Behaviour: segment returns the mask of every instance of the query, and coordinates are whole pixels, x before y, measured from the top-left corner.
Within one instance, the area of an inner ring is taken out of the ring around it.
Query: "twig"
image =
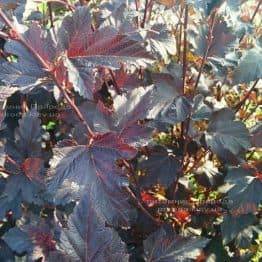
[[[187,62],[187,33],[188,15],[188,6],[186,3],[185,10],[185,14],[183,26],[184,27],[184,31],[183,48],[183,73],[182,77],[183,81],[183,95],[185,94],[186,86],[186,80]],[[181,48],[182,36],[182,25],[181,23],[180,32],[180,40],[179,51],[178,56],[179,54],[179,61],[180,59]],[[183,139],[184,135],[184,124],[182,121],[181,126],[181,139]],[[183,13],[182,10],[181,13]]]
[[[187,63],[187,32],[188,16],[188,6],[186,3],[185,9],[184,26],[184,31],[183,48],[183,94],[185,94],[186,77]]]
[[[127,192],[134,201],[137,207],[138,208],[148,217],[156,224],[159,225],[161,225],[163,222],[157,219],[150,214],[147,210],[140,202],[132,191],[129,187],[125,187],[125,188]]]
[[[260,0],[258,3],[258,4],[254,12],[250,21],[251,25],[252,24],[255,18],[256,14],[257,14],[261,4],[262,4],[262,0]],[[240,37],[239,42],[240,43],[241,43],[245,35],[245,33],[242,33],[244,34]]]
[[[259,79],[257,79],[254,83],[250,90],[249,90],[243,99],[236,105],[234,109],[235,109],[235,112],[236,114],[245,103],[246,101],[249,97],[251,93],[255,90],[256,86],[259,81]]]
[[[114,87],[117,93],[117,94],[121,94],[121,90],[118,85],[112,70],[110,68],[109,71],[111,78],[113,82]]]
[[[180,177],[183,175],[185,165],[184,164],[186,156],[188,145],[190,141],[188,135],[190,124],[190,120],[192,113],[192,109],[191,107],[189,117],[181,125],[181,136],[182,140],[184,137],[183,151],[180,170],[178,173],[174,186],[174,192],[176,192],[176,191]],[[212,43],[213,34],[213,30],[215,22],[216,12],[214,12],[212,18],[211,26],[208,35],[208,42],[206,51],[204,56],[202,60],[200,69],[195,85],[193,91],[193,95],[194,97],[202,72],[203,68],[207,58],[210,47]]]
[[[254,23],[253,22],[258,11],[262,2],[262,0],[260,0],[254,12],[250,21],[250,23]]]
[[[92,139],[95,135],[84,118],[82,114],[78,108],[69,96],[64,86],[61,85],[57,80],[55,75],[53,71],[52,65],[49,65],[38,53],[25,39],[21,34],[16,31],[16,29],[11,22],[6,16],[0,7],[0,16],[2,19],[10,28],[16,35],[16,40],[18,41],[27,48],[30,53],[36,58],[43,67],[50,75],[63,95],[66,100],[69,104],[80,120],[85,125],[87,129],[88,135]]]
[[[178,57],[177,61],[180,62],[181,45],[182,31],[183,21],[182,23],[182,18],[184,11],[183,7],[179,8],[179,13],[177,15],[178,20],[179,20],[177,24],[176,25],[174,32],[174,35],[177,35],[178,32],[178,36],[176,40],[177,52],[177,59]],[[178,31],[179,29],[179,33]]]
[[[13,159],[8,155],[6,155],[6,161],[8,161],[17,167],[20,168],[20,165]]]
[[[213,31],[216,18],[216,12],[214,12],[212,18],[211,25],[210,29],[208,33],[207,46],[204,56],[202,59],[201,64],[195,85],[194,87],[192,96],[194,97],[196,91],[200,80],[200,78],[202,74],[203,69],[207,59],[209,51],[213,41]]]
[[[140,4],[139,0],[135,0],[135,7],[137,12],[138,12]],[[139,16],[137,16],[136,19],[137,26],[139,29]]]
[[[149,22],[151,17],[152,11],[154,4],[154,0],[151,0],[148,5],[148,11],[149,9],[147,18],[146,22],[147,20]]]
[[[144,11],[143,19],[141,25],[142,28],[146,27],[145,26],[147,15],[148,8],[149,4],[148,6],[148,0],[145,0],[145,4]]]
[[[49,12],[50,22],[51,28],[55,27],[54,26],[53,15],[52,7],[52,3],[50,1],[48,4],[47,2]]]

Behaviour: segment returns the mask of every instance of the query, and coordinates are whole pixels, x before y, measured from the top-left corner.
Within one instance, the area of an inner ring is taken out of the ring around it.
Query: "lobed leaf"
[[[227,192],[227,196],[230,201],[228,204],[228,206],[233,214],[239,212],[242,214],[255,213],[256,209],[261,202],[262,198],[261,194],[257,194],[262,190],[262,184],[259,175],[256,176],[256,172],[253,170],[245,169],[241,167],[235,168],[229,168],[225,181],[228,185],[226,190]]]
[[[191,108],[191,104],[186,97],[182,96],[179,96],[175,98],[172,103],[167,105],[158,115],[156,118],[156,120],[162,122],[170,124],[175,124],[181,122],[182,122],[188,118],[190,113]]]
[[[124,142],[134,146],[145,145],[151,137],[152,129],[140,123],[139,120],[142,120],[154,118],[157,113],[163,108],[165,99],[161,100],[158,95],[158,89],[153,86],[148,86],[144,88],[140,87],[135,89],[127,93],[124,93],[120,95],[116,95],[113,100],[114,110],[111,114],[104,114],[95,103],[89,101],[84,103],[79,107],[86,120],[95,131],[104,133],[107,132],[116,132]],[[77,129],[80,130],[79,136],[81,136],[82,129],[79,129],[84,127],[80,124]]]
[[[212,114],[208,128],[205,135],[205,140],[208,147],[210,147],[213,152],[223,159],[226,150],[232,154],[238,156],[242,151],[246,150],[251,146],[250,141],[250,137],[249,133],[244,124],[240,121],[233,121],[233,112],[228,109],[222,109]]]
[[[170,152],[165,148],[161,146],[156,146],[150,150],[150,155],[139,163],[138,168],[146,172],[146,175],[139,177],[140,184],[144,187],[149,187],[158,183],[167,187],[171,185],[175,181],[177,176],[180,169],[180,163],[176,157]]]
[[[69,219],[68,224],[68,228],[63,229],[60,238],[60,249],[65,254],[65,258],[71,261],[101,262],[122,261],[128,261],[128,257],[125,246],[116,232],[111,228],[106,226],[107,221],[101,210],[97,208],[100,200],[97,196],[96,189],[91,186],[88,191],[84,194],[80,202]]]
[[[20,255],[25,254],[27,255],[28,260],[36,260],[45,258],[56,249],[55,244],[54,236],[49,225],[45,222],[35,221],[34,217],[31,215],[30,223],[23,224],[18,227],[14,227],[5,233],[3,237],[4,240],[13,251]]]
[[[236,38],[230,31],[227,26],[226,22],[221,20],[222,19],[216,19],[212,33],[213,37],[211,41],[212,41],[207,53],[207,57],[208,59],[220,57],[218,58],[224,58],[229,49],[234,45]],[[196,54],[201,55],[199,56],[204,56],[205,54],[209,43],[207,38],[209,30],[210,24],[209,27],[206,25],[204,25],[197,28],[197,32],[193,31],[190,31],[190,37],[192,44],[195,49]]]
[[[2,61],[0,64],[0,78],[5,84],[14,86],[18,86],[22,92],[27,92],[37,86],[44,83],[47,87],[52,81],[48,77],[48,73],[45,71],[49,68],[44,68],[34,56],[22,44],[18,42],[13,40],[9,40],[5,45],[5,52],[17,57],[17,61]],[[54,59],[55,51],[55,43],[51,34],[43,31],[37,23],[33,23],[28,30],[24,32],[20,30],[27,43],[31,45],[34,50],[38,53],[39,57],[43,59],[49,67],[51,65]]]
[[[57,197],[60,196],[70,195],[72,188],[76,188],[78,198],[82,195],[84,191],[88,191],[94,188],[100,201],[97,208],[101,211],[111,224],[118,225],[127,225],[131,219],[132,209],[128,202],[128,199],[124,189],[128,184],[126,179],[116,165],[116,160],[124,158],[129,159],[135,156],[136,150],[126,144],[116,135],[112,133],[107,133],[97,137],[90,146],[79,146],[60,148],[54,149],[54,156],[51,162],[51,168],[49,176],[48,186],[49,192],[54,195],[54,202],[57,204],[64,204],[64,200]],[[71,184],[71,188],[65,185]]]
[[[10,138],[7,141],[5,147],[6,154],[13,160],[11,161],[5,161],[5,169],[12,174],[5,179],[4,187],[1,193],[0,206],[0,212],[3,216],[9,209],[12,210],[15,216],[20,216],[20,204],[23,202],[38,204],[39,205],[43,203],[42,194],[43,186],[41,183],[43,172],[43,161],[40,159],[42,155],[41,146],[41,122],[35,109],[33,109],[26,113],[19,121],[19,126],[16,131],[14,139]],[[28,165],[32,159],[38,159],[38,162],[34,162],[34,165],[28,166]]]
[[[182,261],[192,261],[197,258],[201,251],[201,249],[205,247],[210,240],[203,238],[186,238],[178,236],[173,233],[167,232],[162,228],[161,228],[155,232],[148,237],[144,242],[144,247],[145,251],[146,261],[154,262],[155,261],[161,262]]]
[[[32,243],[29,238],[27,234],[19,229],[15,227],[16,228],[11,228],[4,236],[3,238],[4,240],[12,250],[19,254],[23,254],[25,252],[31,252],[33,247]]]
[[[254,223],[255,221],[255,216],[252,214],[245,214],[243,215],[234,215],[236,216],[228,215],[224,216],[223,223],[222,221],[221,227],[221,231],[223,238],[223,243],[226,244],[227,244],[235,238],[236,238],[237,235],[248,226]]]
[[[120,69],[122,64],[145,66],[148,62],[152,62],[151,57],[138,41],[131,39],[128,35],[121,33],[110,27],[95,29],[92,28],[91,17],[88,9],[84,7],[77,9],[73,15],[65,17],[58,32],[58,44],[60,52],[66,52],[69,59],[71,60],[65,63],[69,70],[69,80],[80,94],[82,96],[91,99],[94,91],[95,75],[94,69],[98,67],[107,67],[113,69],[113,70]]]

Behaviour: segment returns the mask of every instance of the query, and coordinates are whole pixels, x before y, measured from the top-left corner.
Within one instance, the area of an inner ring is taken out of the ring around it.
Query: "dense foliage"
[[[261,96],[260,92],[262,72],[261,5],[261,0],[104,0],[77,1],[57,0],[40,1],[26,0],[0,0],[0,151],[0,235],[0,261],[88,261],[92,262],[139,261],[163,262],[180,261],[262,261],[261,207],[262,193],[261,156]]]

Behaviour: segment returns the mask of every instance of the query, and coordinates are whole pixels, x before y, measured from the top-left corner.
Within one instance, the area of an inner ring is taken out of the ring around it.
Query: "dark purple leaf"
[[[22,201],[20,192],[14,196],[11,196],[2,192],[1,191],[0,202],[0,218],[4,218],[6,216],[7,212],[11,211],[14,218],[19,218],[21,215],[22,210],[21,209],[21,203]]]
[[[19,120],[19,127],[15,131],[15,140],[8,139],[6,147],[6,153],[14,160],[21,165],[27,158],[36,158],[41,157],[42,153],[41,144],[41,137],[42,133],[41,124],[41,120],[37,117],[39,117],[39,113],[34,109],[32,109],[25,114],[22,119]]]
[[[205,101],[205,99],[202,95],[198,94],[194,99],[193,107],[192,109],[193,113],[192,115],[192,119],[196,121],[206,119],[208,120],[210,117],[213,111],[212,105],[211,105]]]
[[[37,11],[37,3],[33,0],[1,0],[1,7],[6,13],[10,15],[14,15],[16,19],[20,22],[24,22],[30,20],[40,20],[42,19],[42,15],[41,13]]]
[[[122,64],[133,65],[146,66],[147,63],[152,62],[151,57],[138,41],[133,40],[125,34],[117,32],[115,29],[108,27],[92,30],[91,17],[88,9],[84,7],[81,8],[77,9],[73,16],[67,16],[63,21],[62,25],[59,30],[59,40],[58,44],[60,48],[61,52],[67,52],[68,58],[71,60],[66,60],[66,65],[69,70],[69,80],[73,85],[76,91],[80,93],[80,95],[86,98],[92,98],[92,95],[95,90],[96,72],[95,68],[97,68],[101,66],[113,69],[121,69]]]
[[[0,261],[13,262],[15,261],[15,256],[11,249],[8,246],[3,240],[0,240]]]
[[[253,127],[252,127],[250,131],[251,135],[251,140],[252,146],[257,147],[262,147],[262,138],[261,140],[262,134],[262,124],[258,124]]]
[[[167,29],[165,24],[155,24],[150,30],[147,35],[146,37],[149,44],[150,49],[152,53],[157,55],[158,58],[167,62],[170,55],[175,55],[177,50],[176,51],[176,46],[175,42],[176,40],[173,34]]]
[[[12,250],[19,254],[21,254],[25,252],[31,252],[33,248],[32,242],[31,241],[27,234],[18,228],[14,227],[16,228],[11,228],[4,236],[3,238],[4,240]]]
[[[121,240],[116,231],[111,228],[106,226],[107,220],[99,207],[100,205],[99,192],[96,192],[95,188],[91,187],[83,196],[82,199],[70,217],[68,223],[68,228],[63,230],[60,239],[60,249],[70,261],[102,262],[112,262],[110,261],[123,262],[128,261],[128,257],[124,243]]]
[[[127,224],[130,219],[130,212],[132,213],[131,207],[128,203],[127,195],[125,193],[125,187],[128,186],[128,182],[116,165],[117,159],[129,159],[135,156],[136,150],[124,143],[119,137],[112,133],[107,133],[96,138],[90,146],[80,146],[60,148],[54,149],[54,156],[51,162],[51,167],[49,180],[48,184],[49,192],[55,195],[54,202],[63,204],[64,200],[57,197],[64,196],[76,190],[79,198],[84,191],[88,191],[92,188],[96,191],[100,202],[99,209],[109,221],[109,223],[116,224],[118,222],[122,224]],[[77,195],[75,192],[73,195]]]
[[[13,55],[17,56],[18,62],[10,62],[4,61],[0,63],[0,77],[2,81],[8,85],[11,85],[20,87],[21,91],[27,92],[36,86],[43,84],[51,83],[51,79],[48,79],[48,74],[39,62],[23,45],[18,42],[13,40],[9,40],[5,46],[5,52],[9,53]],[[22,35],[25,39],[45,62],[50,65],[54,57],[54,41],[51,34],[45,32],[36,24],[32,24],[31,27]]]
[[[209,58],[224,57],[229,48],[232,47],[235,41],[236,37],[231,33],[227,27],[227,23],[219,19],[217,19],[214,25],[213,33],[212,34],[213,36],[212,43],[209,49],[207,57]],[[197,28],[196,27],[196,31],[191,31],[191,36],[190,34],[192,45],[193,45],[195,49],[197,54],[203,57],[207,49],[208,43],[207,37],[208,35],[208,25],[204,25]]]
[[[18,229],[18,227],[11,228],[3,237],[4,240],[12,250],[19,254],[26,253],[29,259],[34,261],[48,256],[48,254],[56,249],[54,237],[50,227],[47,224],[39,222],[37,224],[34,220],[33,216],[31,216],[30,224],[21,225]]]
[[[191,104],[187,99],[187,98],[183,96],[178,96],[180,97],[176,97],[172,103],[167,105],[160,113],[157,117],[157,119],[158,121],[170,124],[175,124],[181,122],[183,122],[186,118],[190,117],[189,116],[191,108]]]
[[[155,147],[150,149],[150,154],[147,158],[142,160],[139,164],[139,169],[145,171],[146,175],[139,177],[140,184],[144,187],[149,187],[158,183],[167,187],[171,185],[175,180],[179,171],[180,166],[180,162],[178,160],[175,155],[170,152],[165,148],[160,146]]]
[[[21,202],[33,203],[38,205],[43,203],[43,196],[42,194],[43,186],[41,182],[44,169],[43,168],[43,161],[39,158],[42,156],[41,145],[41,122],[35,109],[33,109],[26,113],[19,121],[19,126],[16,131],[14,141],[10,138],[7,140],[5,148],[6,153],[11,160],[7,159],[5,162],[5,168],[10,174],[6,179],[5,186],[1,194],[1,199],[0,203],[1,209],[1,213],[3,214],[10,209],[14,211],[16,217],[20,215],[19,207]],[[30,164],[34,158],[34,162]]]
[[[149,236],[144,242],[144,246],[146,261],[155,262],[192,261],[198,257],[201,253],[201,249],[205,247],[210,240],[200,237],[196,237],[186,238],[179,236],[172,232],[167,232],[164,228],[160,228],[160,229]]]
[[[240,121],[234,121],[233,119],[234,113],[228,109],[222,109],[212,114],[210,123],[209,123],[207,131],[205,135],[206,144],[215,153],[220,157],[223,158],[225,150],[229,151],[234,155],[238,155],[242,151],[247,150],[251,146],[249,133],[247,129],[244,124]]]
[[[225,215],[223,219],[223,221],[221,225],[221,231],[223,238],[223,242],[224,244],[228,244],[231,241],[244,229],[255,222],[255,216],[252,214],[248,214],[240,215],[241,214],[233,216],[231,215]]]
[[[144,81],[141,78],[140,80],[138,74],[134,73],[129,73],[125,67],[121,67],[120,69],[114,71],[114,79],[118,88],[122,91],[126,91],[134,89],[145,85]],[[114,83],[113,84],[114,86]]]
[[[225,179],[226,184],[224,189],[227,194],[228,199],[230,200],[227,205],[230,210],[232,214],[241,212],[239,213],[243,214],[254,213],[256,209],[262,200],[262,195],[257,193],[262,191],[262,187],[261,178],[259,172],[255,172],[254,170],[247,169],[240,167],[238,168],[230,168]]]
[[[120,95],[116,95],[114,99],[114,111],[108,115],[104,114],[95,103],[87,101],[80,106],[80,109],[89,125],[96,131],[104,133],[112,131],[117,132],[122,139],[127,143],[136,146],[147,144],[151,136],[152,129],[138,123],[139,121],[154,117],[164,106],[163,102],[157,95],[158,89],[153,86],[148,86],[144,88],[141,87]],[[75,131],[81,136],[83,126],[80,124]]]

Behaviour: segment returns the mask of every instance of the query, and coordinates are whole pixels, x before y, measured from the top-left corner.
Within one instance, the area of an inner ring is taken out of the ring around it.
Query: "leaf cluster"
[[[261,193],[262,188],[261,161],[261,32],[259,14],[262,1],[172,0],[148,0],[60,1],[0,0],[0,225],[0,261],[88,261],[92,262],[117,261],[259,261],[261,257]]]

